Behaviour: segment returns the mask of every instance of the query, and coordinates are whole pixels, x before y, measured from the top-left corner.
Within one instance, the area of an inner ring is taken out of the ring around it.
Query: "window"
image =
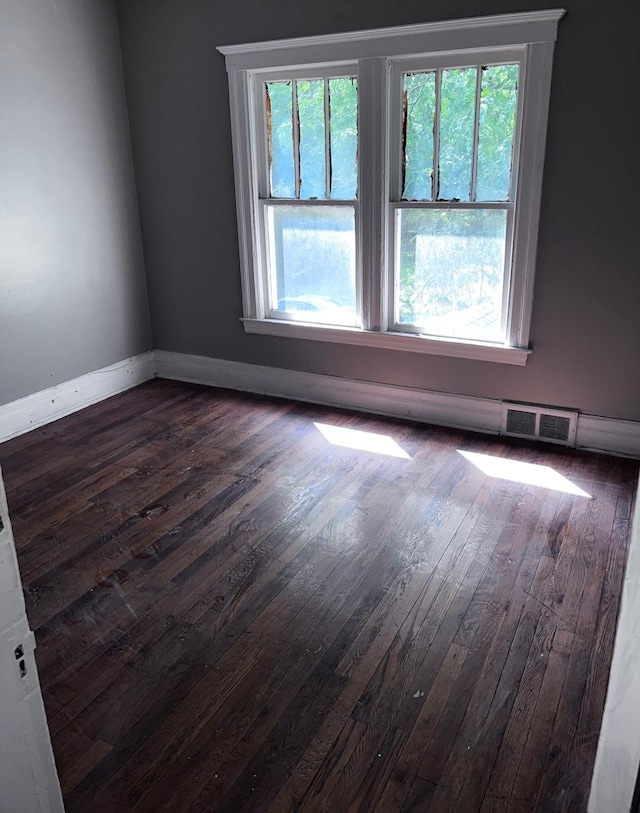
[[[562,11],[546,11],[221,48],[229,75],[245,330],[250,332],[522,364],[527,360],[545,134],[553,45]]]

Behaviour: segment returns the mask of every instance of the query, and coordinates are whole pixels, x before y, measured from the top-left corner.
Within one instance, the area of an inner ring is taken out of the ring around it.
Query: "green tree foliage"
[[[499,65],[483,68],[480,107],[477,170],[476,195],[477,200],[508,200],[512,158],[512,148],[516,114],[518,70],[518,65]]]
[[[404,177],[403,200],[470,200],[472,176],[473,140],[476,106],[477,68],[445,69],[440,74],[439,190],[433,189],[435,147],[434,143],[437,71],[430,71],[404,75]],[[478,128],[476,201],[506,200],[508,195],[517,97],[518,65],[495,65],[481,68],[481,86]]]
[[[296,81],[298,107],[300,164],[300,199],[316,199],[325,197],[325,139],[324,80],[318,80]]]
[[[434,198],[433,181],[434,123],[436,93],[435,89],[436,77],[435,71],[404,75],[403,114],[404,136],[403,175],[403,198],[407,200],[430,200]]]
[[[476,80],[477,70],[473,68],[442,70],[440,102],[440,138],[438,199],[470,201],[472,167]]]
[[[404,209],[399,213],[398,236],[400,243],[400,322],[417,324],[431,318],[468,310],[476,306],[486,309],[499,308],[501,303],[506,221],[506,212],[501,210]]]
[[[357,79],[353,78],[335,78],[328,81],[329,90],[330,112],[331,199],[354,200],[357,196],[357,153],[358,129]]]
[[[295,198],[295,160],[299,161],[300,185],[299,199],[313,200],[326,197],[325,178],[329,174],[331,199],[355,200],[357,188],[357,79],[348,77],[326,80],[298,80],[294,82],[270,82],[266,84],[271,192],[272,197]],[[330,172],[326,172],[326,147],[325,128],[329,124]],[[294,138],[294,127],[298,129],[299,141],[299,155],[295,155]],[[325,121],[325,92],[328,97],[328,121]],[[294,112],[294,83],[297,106]]]
[[[267,113],[268,139],[270,182],[270,193],[272,197],[278,197],[287,198],[295,196],[295,184],[293,142],[292,99],[291,83],[279,82],[269,82],[265,86]]]

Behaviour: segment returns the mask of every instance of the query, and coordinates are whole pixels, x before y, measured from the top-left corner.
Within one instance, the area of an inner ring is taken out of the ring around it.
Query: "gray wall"
[[[525,368],[471,361],[247,335],[240,324],[241,307],[227,87],[224,62],[215,45],[549,7],[547,0],[398,0],[326,0],[319,2],[244,0],[121,0],[118,5],[155,348],[456,393],[560,405],[611,417],[640,419],[640,380],[638,360],[640,345],[638,239],[640,224],[639,122],[637,33],[640,29],[640,4],[635,0],[567,0],[568,13],[560,24],[553,85],[532,332],[533,355]]]
[[[115,3],[105,0],[0,0],[0,405],[151,348],[151,337]]]

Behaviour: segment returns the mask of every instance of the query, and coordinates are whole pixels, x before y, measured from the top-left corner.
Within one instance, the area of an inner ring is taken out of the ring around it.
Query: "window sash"
[[[262,305],[264,318],[282,320],[318,322],[325,325],[320,319],[315,318],[305,319],[303,315],[291,316],[289,312],[272,307],[271,303],[277,301],[277,292],[274,288],[273,275],[269,260],[268,221],[268,210],[273,207],[286,208],[290,207],[315,209],[328,207],[333,208],[341,207],[354,210],[355,226],[355,283],[357,327],[361,329],[362,297],[363,295],[360,228],[361,217],[359,201],[309,200],[291,199],[265,198],[258,201],[259,213],[258,220],[261,279],[263,295]]]
[[[520,128],[523,109],[525,72],[527,51],[525,45],[515,48],[487,49],[455,54],[439,54],[421,57],[400,58],[390,61],[390,107],[392,114],[389,124],[390,142],[389,176],[390,202],[402,202],[402,115],[403,77],[406,73],[416,73],[461,68],[477,68],[486,65],[519,64],[518,98],[516,108],[516,126],[513,139],[511,178],[509,193],[509,200],[514,201],[516,196],[516,181],[518,173],[518,161],[520,142]],[[434,163],[437,168],[438,160],[440,122],[439,99],[436,99],[436,131],[434,135]],[[474,172],[477,158],[477,118],[474,124]]]
[[[513,263],[513,241],[515,210],[515,202],[474,202],[398,201],[389,203],[388,215],[389,255],[393,263],[392,272],[389,276],[388,291],[390,320],[389,331],[416,334],[435,339],[442,338],[457,338],[428,333],[422,328],[407,322],[400,322],[398,318],[400,297],[399,241],[397,241],[397,213],[402,210],[470,211],[499,210],[506,212],[505,248],[504,253],[500,326],[502,340],[494,342],[469,338],[468,341],[484,341],[488,344],[505,345],[507,341],[509,306],[511,290],[511,271]]]
[[[293,105],[296,105],[296,82],[304,80],[325,80],[325,157],[329,148],[329,131],[326,125],[326,113],[328,101],[327,90],[328,79],[353,78],[358,82],[358,110],[360,105],[358,67],[357,63],[345,63],[338,65],[316,66],[312,68],[299,68],[286,71],[281,70],[257,72],[251,75],[253,118],[253,138],[255,143],[256,165],[258,176],[258,195],[260,199],[289,200],[288,198],[272,198],[270,192],[270,180],[269,151],[265,83],[278,82],[292,82]],[[294,126],[293,131],[294,146],[295,196],[292,200],[310,200],[298,198],[300,188],[299,165],[299,134]],[[328,176],[328,162],[326,158],[325,171],[325,193],[327,192]]]

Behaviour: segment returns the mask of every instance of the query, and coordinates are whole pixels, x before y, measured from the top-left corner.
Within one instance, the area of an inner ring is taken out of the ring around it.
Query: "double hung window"
[[[553,44],[561,11],[548,11],[222,48],[229,72],[245,331],[522,364],[528,356],[538,219]]]

